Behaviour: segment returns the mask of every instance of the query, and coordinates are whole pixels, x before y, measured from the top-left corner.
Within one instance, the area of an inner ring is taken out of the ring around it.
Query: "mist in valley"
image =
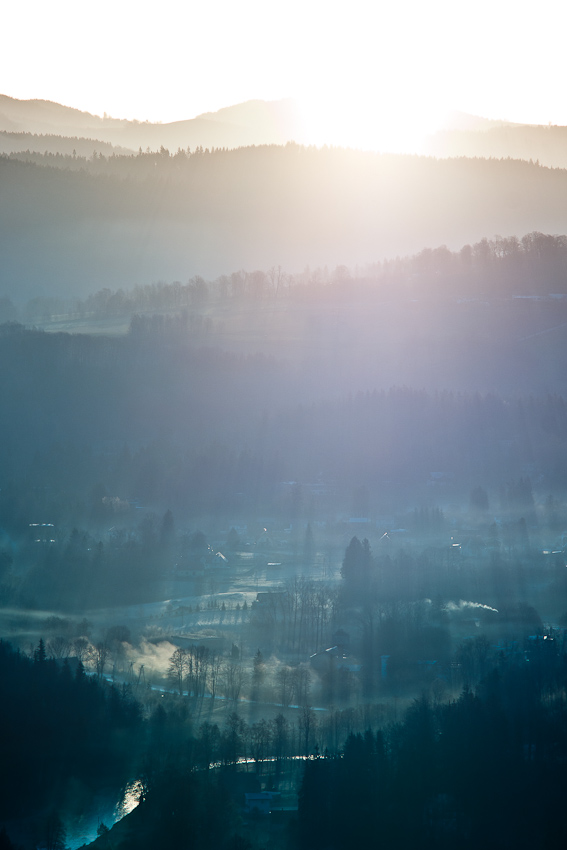
[[[562,804],[565,746],[565,639],[567,624],[567,407],[566,403],[567,247],[562,160],[528,157],[515,124],[480,122],[433,137],[430,157],[308,146],[280,136],[297,118],[289,102],[212,112],[177,127],[128,122],[5,98],[12,123],[0,133],[0,237],[3,261],[0,285],[0,667],[3,756],[0,845],[7,848],[261,848],[360,848],[381,838],[391,847],[513,846],[546,848],[565,837]],[[535,128],[523,136],[554,151],[563,128]],[[197,135],[174,152],[163,145],[173,130]],[[231,143],[222,135],[236,115],[242,123]],[[132,151],[127,135],[155,146]]]

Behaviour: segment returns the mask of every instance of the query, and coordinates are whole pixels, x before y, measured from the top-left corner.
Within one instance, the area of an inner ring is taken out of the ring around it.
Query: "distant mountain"
[[[21,132],[42,133],[56,135],[64,135],[79,134],[84,136],[86,130],[107,126],[119,126],[127,121],[105,117],[104,118],[50,101],[40,100],[21,100],[4,95],[0,95],[0,129],[15,132]]]
[[[36,100],[22,101],[0,94],[0,130],[11,132],[86,137],[131,150],[146,149],[156,150],[163,146],[172,151],[189,147],[236,147],[263,144],[283,144],[290,140],[302,141],[303,135],[299,111],[295,102],[289,99],[271,102],[256,100],[225,108],[213,113],[206,113],[188,120],[163,124],[102,117],[48,101]]]
[[[497,128],[504,127],[514,127],[525,126],[504,120],[499,120],[489,119],[455,110],[449,110],[444,118],[440,127],[440,131],[486,131]]]
[[[440,157],[455,157],[510,158],[536,161],[545,166],[559,168],[567,168],[567,126],[530,125],[490,122],[490,126],[484,126],[463,120],[455,123],[429,137],[423,149],[424,154]]]
[[[307,136],[298,104],[292,99],[273,101],[254,100],[199,115],[191,119],[162,124],[98,116],[53,102],[40,100],[21,100],[0,94],[0,131],[5,135],[0,140],[0,152],[12,153],[25,150],[69,154],[75,149],[78,155],[91,156],[93,150],[107,154],[111,150],[92,143],[97,142],[114,146],[115,152],[157,150],[163,147],[172,152],[188,148],[233,148],[267,144],[306,143]],[[567,127],[553,127],[519,124],[501,120],[493,120],[457,111],[449,111],[445,117],[440,130],[427,138],[419,153],[442,158],[452,157],[513,158],[537,161],[551,167],[567,168]],[[57,141],[57,137],[86,140],[77,147],[77,142]],[[17,134],[33,134],[34,138],[17,139]]]

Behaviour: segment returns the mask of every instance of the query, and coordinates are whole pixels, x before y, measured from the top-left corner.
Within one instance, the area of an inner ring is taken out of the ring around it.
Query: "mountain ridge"
[[[256,144],[283,144],[289,141],[301,141],[300,115],[294,101],[287,99],[276,101],[253,100],[198,115],[193,118],[165,123],[102,117],[51,101],[35,100],[19,100],[0,94],[0,131],[81,137],[85,136],[131,150],[166,147],[171,150],[190,147],[238,147]]]

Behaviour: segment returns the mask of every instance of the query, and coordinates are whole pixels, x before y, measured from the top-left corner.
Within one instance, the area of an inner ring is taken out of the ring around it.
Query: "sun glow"
[[[441,104],[412,101],[406,97],[396,98],[392,96],[376,98],[369,97],[341,98],[319,95],[301,98],[300,105],[306,143],[318,145],[329,144],[368,150],[399,153],[419,153],[426,137],[442,126],[445,111]]]
[[[2,93],[18,98],[44,98],[102,115],[143,120],[177,121],[253,99],[276,100],[289,97],[302,101],[306,114],[306,141],[410,152],[418,147],[423,136],[437,127],[439,105],[491,118],[543,123],[567,123],[563,86],[563,35],[561,27],[550,25],[557,17],[556,1],[541,0],[536,13],[509,0],[479,0],[473,10],[449,0],[435,0],[428,4],[407,0],[389,4],[352,0],[348,7],[332,6],[322,0],[293,0],[283,5],[247,0],[235,5],[219,0],[206,4],[181,4],[165,0],[157,17],[153,4],[101,0],[93,17],[90,7],[62,0],[48,5],[32,0],[30,4],[10,4],[4,12],[3,29],[8,34],[0,54]]]

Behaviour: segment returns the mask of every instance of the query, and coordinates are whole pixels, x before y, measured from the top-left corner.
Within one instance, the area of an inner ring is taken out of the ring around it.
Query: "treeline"
[[[566,232],[565,172],[518,160],[438,159],[327,148],[319,149],[290,144],[209,151],[146,153],[85,159],[75,171],[79,158],[60,158],[64,168],[0,157],[3,191],[0,212],[6,295],[70,297],[95,290],[104,281],[110,290],[158,279],[181,280],[198,271],[206,278],[215,278],[232,268],[268,269],[272,264],[287,269],[367,265],[383,257],[412,254],[424,245],[474,243],[487,233]],[[47,164],[54,155],[30,155]]]
[[[68,138],[65,146],[68,150],[63,151],[60,144],[57,149],[49,150],[48,142],[43,150],[38,149],[40,142],[34,143],[38,150],[27,149],[5,154],[8,159],[40,165],[85,172],[91,174],[111,174],[122,178],[127,176],[142,179],[156,176],[156,171],[161,176],[181,173],[188,168],[191,160],[218,155],[228,151],[224,148],[204,148],[198,145],[192,152],[190,147],[172,153],[163,146],[154,151],[138,149],[137,154],[113,149],[112,143],[89,139]],[[29,134],[18,134],[24,144]],[[15,136],[16,134],[0,134],[0,144],[4,135]]]
[[[363,301],[420,299],[473,298],[506,298],[523,296],[567,295],[567,237],[534,232],[521,237],[483,239],[472,245],[465,245],[458,251],[451,251],[445,246],[423,250],[412,256],[381,261],[352,269],[346,267],[306,269],[299,273],[289,273],[278,267],[250,272],[243,270],[208,281],[197,275],[184,284],[180,282],[138,285],[129,290],[104,288],[81,300],[68,300],[47,296],[37,296],[18,308],[7,295],[0,299],[0,320],[5,321],[21,320],[29,324],[57,319],[84,319],[101,320],[120,317],[132,317],[132,332],[150,332],[154,314],[186,311],[186,332],[194,332],[202,328],[205,312],[211,329],[216,310],[244,302],[264,306],[266,302],[291,301],[302,303],[317,297],[323,310],[328,300],[339,301],[355,298]]]
[[[39,152],[41,162],[55,163],[65,163],[64,167],[68,167],[66,156],[70,156],[74,161],[78,157],[91,158],[95,152],[107,156],[113,153],[125,153],[126,149],[115,148],[111,143],[84,137],[68,137],[50,134],[23,132],[0,130],[0,153],[12,156],[17,151],[15,158],[27,160]]]

